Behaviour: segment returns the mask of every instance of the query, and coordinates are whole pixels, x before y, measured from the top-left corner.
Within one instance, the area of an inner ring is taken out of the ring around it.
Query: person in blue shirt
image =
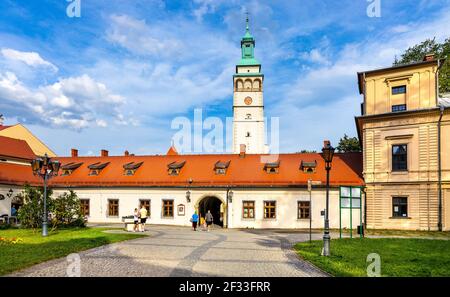
[[[11,216],[16,216],[17,215],[17,211],[15,207],[13,205],[11,208]]]
[[[192,222],[192,226],[194,231],[197,231],[197,226],[199,218],[199,217],[196,211],[195,211],[193,215],[192,216],[191,220]]]

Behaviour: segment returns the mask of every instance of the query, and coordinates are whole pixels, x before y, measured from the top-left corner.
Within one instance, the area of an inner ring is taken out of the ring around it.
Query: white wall
[[[140,199],[151,199],[151,216],[147,223],[154,224],[181,225],[187,226],[191,224],[189,220],[200,200],[208,196],[214,196],[225,202],[226,189],[213,189],[209,190],[191,189],[191,202],[187,203],[185,195],[187,189],[158,189],[152,188],[130,189],[115,189],[82,188],[74,189],[80,199],[90,199],[90,213],[89,222],[122,222],[122,216],[132,215],[134,207],[138,207]],[[247,190],[233,189],[233,199],[229,206],[229,228],[309,228],[309,219],[297,219],[297,201],[309,201],[309,192],[305,189],[292,189],[282,190],[267,189],[259,190],[255,189]],[[324,217],[320,215],[321,210],[325,209],[325,189],[317,189],[312,191],[312,228],[324,228]],[[339,228],[339,219],[338,190],[330,190],[330,228]],[[264,200],[277,200],[276,219],[263,219],[263,204]],[[255,200],[255,219],[242,219],[242,204],[243,200]],[[175,210],[173,218],[162,218],[162,199],[174,199]],[[119,199],[119,217],[107,217],[108,205],[108,199]],[[343,210],[342,227],[350,227],[349,210]],[[359,224],[359,210],[353,210],[353,229]],[[185,204],[185,216],[179,216],[176,209],[179,204]],[[58,195],[64,191],[54,189],[54,195]],[[224,221],[226,224],[227,216],[224,212]]]
[[[309,228],[309,219],[298,219],[297,211],[298,201],[309,201],[309,193],[306,189],[272,190],[234,190],[233,202],[228,206],[233,210],[230,213],[230,227],[235,228]],[[311,198],[311,210],[312,228],[324,228],[324,216],[321,216],[321,211],[325,209],[326,200],[325,195],[325,189],[317,189],[312,191]],[[339,196],[339,189],[332,189],[330,192],[330,211],[329,218],[330,228],[339,228],[339,206],[338,202]],[[242,207],[245,200],[255,201],[255,219],[246,219],[242,218]],[[271,200],[276,201],[276,219],[264,219],[264,201]],[[343,209],[342,224],[342,228],[350,226],[350,210]],[[353,210],[353,229],[359,224],[359,210]]]

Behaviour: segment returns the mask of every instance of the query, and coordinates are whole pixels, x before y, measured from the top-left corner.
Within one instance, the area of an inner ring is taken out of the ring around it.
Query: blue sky
[[[99,154],[100,149],[108,149],[111,154],[122,154],[124,150],[139,154],[160,154],[166,152],[176,131],[170,128],[172,120],[180,115],[192,119],[196,108],[202,108],[203,118],[212,116],[224,119],[232,116],[232,76],[240,55],[240,39],[245,31],[245,11],[250,12],[250,29],[256,40],[255,56],[261,61],[265,78],[264,95],[266,116],[280,118],[280,152],[294,152],[303,149],[320,149],[323,139],[329,139],[335,144],[344,133],[355,136],[354,116],[359,114],[361,98],[357,91],[356,72],[391,65],[394,57],[410,46],[433,36],[440,41],[450,36],[450,0],[413,1],[401,0],[381,0],[381,18],[367,17],[368,0],[326,1],[255,1],[219,0],[169,1],[147,0],[126,1],[112,0],[81,0],[81,18],[69,18],[66,14],[67,1],[63,0],[24,1],[2,0],[0,4],[0,111],[5,117],[5,124],[23,123],[60,155],[67,155],[72,147],[78,148],[82,155]]]

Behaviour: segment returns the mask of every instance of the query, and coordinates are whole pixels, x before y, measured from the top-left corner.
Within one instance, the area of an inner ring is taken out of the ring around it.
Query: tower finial
[[[247,10],[246,15],[246,31],[249,31],[249,13]]]

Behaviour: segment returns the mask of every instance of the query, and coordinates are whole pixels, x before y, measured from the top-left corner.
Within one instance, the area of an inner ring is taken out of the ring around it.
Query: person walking
[[[148,212],[144,205],[141,205],[141,209],[139,211],[140,216],[141,230],[139,231],[144,232],[145,230],[145,226]]]
[[[207,227],[207,231],[209,231],[210,227],[211,224],[212,226],[213,222],[213,216],[210,211],[209,209],[205,217]]]
[[[138,208],[135,208],[133,216],[134,223],[133,232],[137,232],[139,227],[139,213]]]
[[[202,231],[205,231],[206,229],[206,224],[205,220],[203,216],[201,216],[200,219],[200,225],[202,229]]]
[[[197,231],[197,226],[199,219],[199,217],[196,210],[194,213],[195,214],[193,214],[191,219],[192,223],[193,231]]]

